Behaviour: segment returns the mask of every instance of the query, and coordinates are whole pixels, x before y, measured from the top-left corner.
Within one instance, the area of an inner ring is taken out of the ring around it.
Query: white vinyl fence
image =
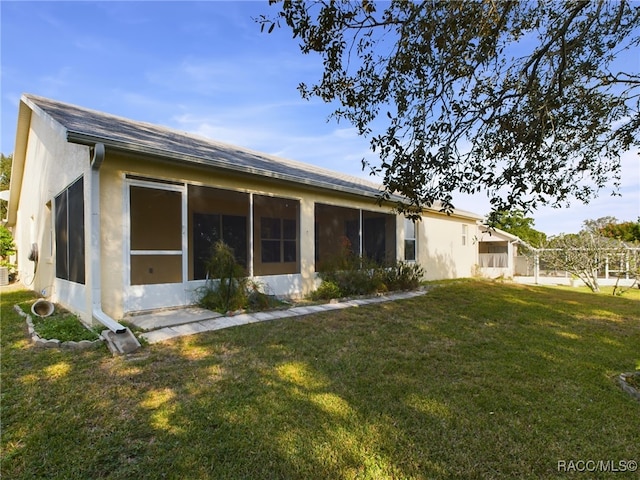
[[[640,248],[632,247],[627,247],[624,252],[617,251],[604,254],[597,268],[598,278],[602,280],[609,280],[613,283],[620,279],[634,281],[640,270]],[[542,256],[544,249],[539,249],[528,255],[523,255],[515,257],[515,277],[525,277],[529,279],[533,278],[533,283],[568,283],[572,276],[568,271],[552,269],[543,261]],[[567,282],[559,281],[566,278]],[[602,282],[607,285],[610,282]]]

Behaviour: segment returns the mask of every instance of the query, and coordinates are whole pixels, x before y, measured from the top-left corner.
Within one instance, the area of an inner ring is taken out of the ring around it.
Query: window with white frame
[[[468,244],[468,225],[464,224],[462,226],[462,245],[465,246]]]
[[[417,248],[416,233],[416,225],[414,221],[405,217],[404,228],[405,233],[404,238],[404,261],[415,261],[416,259]]]

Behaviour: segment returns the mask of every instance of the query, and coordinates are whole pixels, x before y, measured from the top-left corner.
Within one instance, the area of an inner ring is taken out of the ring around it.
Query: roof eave
[[[267,170],[237,165],[230,166],[228,162],[222,161],[209,157],[205,159],[200,157],[173,152],[168,152],[132,143],[119,141],[103,137],[99,137],[76,131],[67,130],[67,141],[88,146],[92,146],[98,143],[102,143],[108,148],[127,153],[133,153],[158,158],[165,161],[179,161],[193,165],[219,169],[242,174],[265,177],[272,179],[306,186],[312,188],[316,188],[372,198],[377,198],[377,194],[356,188],[352,188],[320,181],[314,181],[296,176],[279,173]]]
[[[16,137],[11,170],[11,175],[9,197],[7,209],[7,214],[6,225],[9,227],[15,226],[17,219],[17,214],[23,182],[24,170],[29,133],[32,114],[32,108],[21,98],[19,105],[18,119],[16,131]]]
[[[279,173],[268,170],[237,165],[231,165],[227,162],[210,157],[205,158],[160,150],[129,142],[124,142],[100,136],[89,135],[80,131],[67,130],[67,138],[69,142],[92,146],[98,143],[103,143],[107,147],[125,153],[132,153],[156,158],[166,161],[180,161],[191,165],[209,168],[217,168],[230,172],[252,176],[259,176],[268,179],[301,185],[311,189],[330,191],[378,200],[383,191],[371,191],[355,187],[349,187],[332,183],[302,178],[298,176]],[[434,207],[426,208],[427,212],[475,220],[483,219],[478,214],[456,209],[450,214]],[[382,203],[392,205],[405,202],[405,198],[399,195],[392,195],[390,199]]]

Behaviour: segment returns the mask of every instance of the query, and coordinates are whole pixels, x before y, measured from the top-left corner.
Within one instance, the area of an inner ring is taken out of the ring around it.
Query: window
[[[404,257],[405,261],[416,261],[416,228],[415,223],[413,220],[405,218],[405,223],[404,227],[405,231],[404,250]]]
[[[362,256],[380,265],[395,263],[395,247],[396,243],[395,232],[396,219],[395,215],[385,214],[374,212],[362,211]]]
[[[463,223],[462,228],[462,245],[465,246],[467,245],[468,239],[468,225],[464,225]]]
[[[356,209],[316,203],[314,207],[315,241],[315,271],[321,271],[326,267],[330,268],[347,256],[360,256],[360,211]]]
[[[272,263],[295,262],[297,258],[296,251],[296,220],[287,219],[261,217],[261,259],[262,263]]]
[[[81,284],[85,284],[85,238],[84,215],[84,196],[83,179],[82,176],[56,197],[54,202],[55,216],[56,271],[56,277],[62,279]]]

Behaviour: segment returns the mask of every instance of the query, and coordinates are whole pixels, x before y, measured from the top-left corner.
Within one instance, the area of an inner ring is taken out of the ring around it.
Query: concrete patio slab
[[[369,303],[372,303],[367,299],[353,299],[346,302],[347,303],[357,306],[365,305]]]
[[[221,317],[222,315],[216,312],[193,306],[179,309],[165,309],[137,315],[131,315],[123,320],[143,330],[149,330],[178,325],[196,322],[213,318]]]
[[[296,315],[305,315],[309,314],[316,313],[309,308],[311,307],[294,307],[289,310]]]
[[[253,315],[251,314],[243,313],[245,314],[240,314],[229,317],[227,317],[230,321],[232,326],[242,325],[250,323],[254,323],[253,320]]]
[[[238,317],[221,317],[217,318],[198,322],[209,331],[232,327],[248,323],[242,319],[238,320]]]
[[[336,303],[330,303],[322,305],[323,307],[323,311],[327,311],[338,310],[347,308],[351,306],[348,302],[340,302]]]
[[[169,327],[166,327],[161,329],[147,332],[139,335],[144,339],[151,344],[158,343],[173,339],[181,336],[180,333],[173,330]]]
[[[182,335],[188,335],[205,332],[207,330],[205,326],[198,322],[194,322],[196,323],[191,323],[174,326],[169,328],[174,331]]]
[[[256,321],[266,321],[273,320],[281,317],[277,316],[277,312],[274,312],[264,311],[262,312],[257,312],[252,314],[253,319]]]

